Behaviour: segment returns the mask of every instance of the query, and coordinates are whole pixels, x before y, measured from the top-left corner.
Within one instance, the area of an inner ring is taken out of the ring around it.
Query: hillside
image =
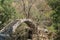
[[[0,0],[0,39],[2,40],[6,40],[10,39],[11,40],[54,40],[58,39],[59,40],[60,34],[59,36],[60,31],[59,27],[60,29],[60,3],[59,5],[60,1],[58,0],[9,0],[11,1],[7,0]]]

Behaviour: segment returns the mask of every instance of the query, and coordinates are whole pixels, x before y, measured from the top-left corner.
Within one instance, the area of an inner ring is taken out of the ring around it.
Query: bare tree
[[[26,18],[30,18],[30,11],[32,7],[36,1],[37,0],[22,0],[23,4],[23,10],[25,14]],[[25,3],[28,2],[28,4]]]

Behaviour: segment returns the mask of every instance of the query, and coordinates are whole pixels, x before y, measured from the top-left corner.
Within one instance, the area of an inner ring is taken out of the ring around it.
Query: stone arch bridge
[[[36,34],[37,30],[36,32],[37,28],[34,22],[30,19],[18,19],[16,20],[15,20],[10,23],[5,27],[1,30],[0,31],[0,36],[5,37],[7,36],[8,37],[13,33],[14,33],[17,27],[19,27],[19,25],[23,24],[21,23],[26,23],[30,28],[32,33],[30,34],[34,35],[32,34]]]
[[[39,39],[41,35],[40,36],[41,32],[40,32],[41,30],[36,26],[36,24],[34,23],[34,21],[31,20],[31,19],[18,19],[11,22],[9,24],[1,30],[0,30],[0,40],[4,40],[8,38],[9,39],[11,34],[13,34],[18,26],[19,27],[19,25],[21,25],[22,23],[26,23],[30,27],[30,32],[31,32],[30,35],[32,35],[32,36],[30,36],[30,39],[27,40],[42,40],[42,39]],[[44,38],[47,39],[44,37]],[[48,40],[48,37],[47,40]],[[39,31],[40,30],[40,31]],[[43,32],[43,31],[42,31]],[[43,33],[42,33],[43,34]],[[42,35],[43,36],[43,35]]]

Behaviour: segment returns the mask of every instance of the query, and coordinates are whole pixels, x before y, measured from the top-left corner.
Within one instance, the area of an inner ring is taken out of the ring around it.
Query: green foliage
[[[60,3],[59,5],[60,1],[58,0],[48,0],[50,6],[51,6],[54,11],[52,15],[51,16],[53,20],[54,25],[55,23],[54,27],[58,27],[58,23],[60,22],[60,15],[59,17],[60,13]]]
[[[48,0],[50,6],[54,9],[55,9],[60,6],[60,0]]]
[[[57,30],[56,34],[57,32],[57,37],[55,40],[60,40],[59,36],[60,34],[59,35],[58,33],[60,33],[60,28],[59,30],[60,26],[60,0],[49,0],[49,3],[52,8],[54,11],[54,13],[50,16],[52,17],[55,30]]]
[[[0,26],[1,26],[6,22],[10,20],[8,19],[11,19],[13,14],[15,14],[16,13],[14,8],[11,6],[12,0],[0,0],[0,22],[1,20]]]
[[[55,27],[54,29],[53,25],[52,25],[49,27],[46,28],[52,32],[56,32]]]

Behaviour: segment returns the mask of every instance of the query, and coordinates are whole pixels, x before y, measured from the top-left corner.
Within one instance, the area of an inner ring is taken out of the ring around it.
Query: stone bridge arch
[[[14,33],[17,27],[19,27],[19,25],[23,24],[21,23],[26,23],[31,29],[32,33],[33,34],[31,35],[36,34],[37,30],[36,31],[37,28],[34,22],[30,19],[17,19],[19,20],[15,20],[12,22],[6,27],[4,27],[1,31],[0,29],[0,34],[3,34],[1,36],[3,37],[8,36],[6,34],[10,35],[10,34]],[[3,36],[4,34],[5,36]]]
[[[23,23],[27,24],[29,28],[30,27],[32,30],[32,32],[33,30],[35,34],[36,28],[36,24],[30,19],[21,19],[16,21],[18,21],[13,27],[12,25],[13,29],[13,32],[15,32],[15,31],[19,26],[20,25]]]

